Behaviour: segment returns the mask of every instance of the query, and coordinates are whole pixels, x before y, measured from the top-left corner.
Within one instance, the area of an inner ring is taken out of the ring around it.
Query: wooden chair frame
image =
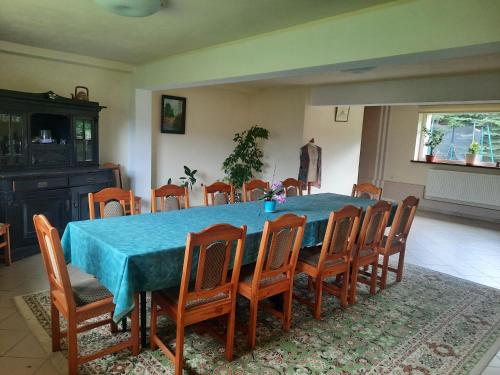
[[[298,179],[290,178],[288,178],[283,181],[282,182],[285,194],[285,196],[288,196],[288,189],[292,187],[296,188],[297,190],[297,195],[302,197],[303,193],[300,181],[296,180]]]
[[[243,194],[243,201],[246,202],[252,201],[252,197],[251,194],[253,190],[258,189],[263,190],[261,191],[268,190],[269,190],[269,182],[264,181],[259,179],[254,179],[243,184],[242,192]]]
[[[331,212],[322,245],[309,249],[304,249],[301,251],[314,251],[320,249],[320,254],[318,262],[315,266],[300,259],[299,257],[296,269],[296,273],[307,273],[309,289],[314,285],[315,295],[313,303],[295,294],[294,297],[300,302],[313,308],[315,318],[320,320],[321,314],[322,291],[324,290],[340,298],[342,308],[346,308],[348,304],[348,293],[350,264],[352,251],[357,236],[362,209],[349,205],[335,212]],[[333,245],[336,245],[340,235],[340,223],[344,220],[349,220],[348,225],[347,234],[342,245],[342,250],[333,254]],[[325,279],[336,275],[342,275],[343,279],[341,287],[326,282]]]
[[[410,231],[417,208],[419,203],[419,199],[413,196],[409,196],[402,201],[398,205],[392,225],[389,234],[385,239],[385,246],[382,246],[377,250],[382,257],[383,261],[379,266],[383,270],[380,279],[380,287],[382,290],[386,288],[388,271],[396,273],[396,281],[400,282],[402,279],[407,239]],[[399,254],[397,268],[393,268],[388,266],[389,257],[395,254]],[[403,222],[404,217],[404,213],[406,209],[410,210],[406,223]]]
[[[157,198],[161,199],[160,200],[160,211],[164,211],[166,207],[166,197],[173,197],[177,198],[178,204],[179,209],[184,208],[189,208],[189,192],[187,187],[183,187],[176,185],[168,184],[152,190],[151,197],[151,213],[157,212]]]
[[[204,204],[209,207],[209,194],[211,198],[211,205],[214,205],[215,201],[215,193],[224,193],[229,204],[234,204],[234,189],[232,185],[228,184],[219,181],[209,185],[204,186]]]
[[[352,192],[351,196],[354,197],[358,197],[358,193],[365,193],[370,195],[370,199],[379,200],[381,199],[382,195],[382,188],[379,188],[374,185],[370,183],[363,183],[359,184],[354,184],[352,190]]]
[[[306,216],[299,216],[292,214],[285,214],[272,221],[266,221],[264,227],[262,238],[260,244],[259,251],[251,283],[244,281],[240,281],[238,289],[238,293],[250,301],[250,319],[248,329],[248,345],[253,349],[256,344],[256,332],[257,314],[259,303],[262,300],[275,295],[284,294],[283,311],[278,311],[270,308],[271,313],[279,318],[283,321],[283,328],[286,332],[290,329],[291,319],[292,298],[294,273],[300,248],[302,243],[306,220]],[[271,269],[273,254],[276,248],[276,234],[287,229],[292,233],[286,246],[291,250],[286,256],[281,267],[275,269]],[[281,275],[285,275],[282,279],[261,285],[261,280],[270,278]]]
[[[183,361],[184,327],[222,316],[227,315],[228,319],[226,342],[226,358],[231,362],[233,354],[235,319],[238,282],[243,254],[246,232],[246,225],[239,228],[226,224],[218,224],[207,228],[199,233],[189,233],[187,238],[182,277],[179,295],[177,301],[172,300],[160,292],[152,292],[151,325],[150,340],[152,349],[159,347],[166,356],[175,364],[175,375],[182,374]],[[226,241],[225,256],[220,285],[210,289],[202,289],[202,283],[204,275],[207,246],[218,241]],[[171,351],[161,340],[157,335],[157,319],[159,314],[167,314],[176,324],[176,347],[175,352]],[[193,291],[188,291],[191,278],[191,268],[196,247],[199,247],[198,265]],[[185,305],[191,301],[202,299],[209,299],[222,293],[226,293],[227,297],[191,307]],[[228,280],[228,269],[231,256],[232,246],[235,240],[237,244],[231,278]]]
[[[99,351],[82,357],[78,357],[77,334],[100,326],[109,324],[112,332],[117,332],[117,326],[111,317],[103,320],[78,326],[81,322],[106,314],[112,315],[115,308],[113,296],[80,306],[76,306],[70,280],[63,254],[59,235],[57,229],[52,226],[44,215],[34,215],[33,219],[39,244],[49,280],[51,303],[52,351],[61,351],[60,339],[62,335],[67,335],[68,345],[68,369],[70,375],[77,374],[78,365],[130,347],[134,356],[139,355],[139,327],[138,296],[134,296],[135,307],[131,314],[132,324],[130,339]],[[67,331],[60,331],[59,313],[67,320]]]
[[[100,217],[103,218],[104,211],[106,203],[114,200],[119,202],[122,207],[125,215],[127,202],[131,208],[130,213],[132,216],[135,212],[135,203],[133,191],[126,191],[119,188],[106,188],[96,193],[88,193],[89,207],[89,216],[91,220],[96,219],[94,203],[99,203],[99,209]]]
[[[4,254],[0,255],[3,259],[6,266],[10,266],[12,262],[11,256],[10,235],[10,224],[6,223],[2,223],[1,226],[0,232],[0,236],[4,236],[2,242],[0,242],[0,249],[4,248],[3,249],[3,253]]]
[[[103,164],[102,163],[102,167],[112,169],[115,176],[116,187],[122,189],[123,189],[123,180],[121,170],[121,165],[111,162],[107,162]],[[141,212],[142,201],[141,197],[134,196],[134,209],[135,214],[140,214]],[[131,211],[130,209],[130,205],[126,203],[125,215],[129,215]]]
[[[356,295],[357,283],[360,282],[370,286],[370,294],[374,295],[376,293],[378,264],[379,256],[378,250],[383,239],[384,233],[391,211],[391,203],[384,201],[379,201],[373,205],[368,207],[365,214],[359,236],[351,262],[351,282],[349,294],[349,303],[354,304],[356,300]],[[381,219],[373,230],[374,220],[378,215],[382,215]],[[369,276],[368,280],[359,276],[360,274],[364,276]],[[369,255],[362,255],[361,253],[367,251]],[[371,265],[371,272],[366,271]],[[369,239],[371,231],[373,233]]]

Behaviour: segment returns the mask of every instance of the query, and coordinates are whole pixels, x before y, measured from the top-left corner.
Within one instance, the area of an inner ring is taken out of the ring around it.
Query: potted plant
[[[468,149],[468,153],[466,153],[465,157],[465,161],[466,165],[473,165],[477,164],[479,160],[478,160],[480,148],[479,143],[474,140],[473,140]]]
[[[285,193],[283,185],[280,181],[272,184],[271,189],[265,190],[260,200],[264,200],[264,204],[265,212],[270,212],[268,213],[276,212],[276,204],[278,203],[283,204],[286,200]]]
[[[237,143],[233,151],[223,162],[222,169],[226,176],[225,179],[228,183],[232,184],[236,190],[240,190],[244,182],[251,180],[254,176],[254,172],[262,172],[262,168],[264,164],[262,161],[263,156],[263,152],[259,146],[258,141],[261,139],[268,139],[269,133],[270,132],[266,129],[256,125],[241,133],[235,133],[233,141]]]
[[[444,136],[444,132],[437,128],[431,129],[427,129],[425,126],[422,130],[426,137],[426,140],[424,144],[428,148],[428,152],[425,156],[427,162],[435,162],[436,158],[435,152],[437,148],[442,141]]]

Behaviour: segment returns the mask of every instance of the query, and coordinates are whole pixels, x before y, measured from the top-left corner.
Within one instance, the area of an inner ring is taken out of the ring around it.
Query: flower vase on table
[[[270,213],[276,212],[276,207],[277,203],[284,203],[286,199],[284,190],[283,186],[281,182],[277,182],[272,184],[271,189],[265,191],[260,199],[264,201],[264,208],[265,212]]]

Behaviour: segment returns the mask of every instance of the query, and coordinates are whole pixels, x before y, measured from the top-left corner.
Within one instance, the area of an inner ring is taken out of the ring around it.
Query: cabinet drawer
[[[36,179],[16,180],[13,181],[13,190],[18,192],[23,191],[42,190],[66,187],[68,186],[68,177],[54,177],[52,178],[40,178]]]
[[[84,185],[104,183],[112,181],[112,176],[108,173],[89,173],[76,176],[72,176],[69,178],[70,186],[80,186]]]

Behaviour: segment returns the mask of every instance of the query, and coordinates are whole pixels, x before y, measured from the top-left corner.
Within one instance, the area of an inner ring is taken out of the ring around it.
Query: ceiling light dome
[[[149,16],[155,13],[162,8],[162,0],[94,0],[96,4],[103,7],[109,11],[116,14],[123,16],[132,17],[142,17]]]

